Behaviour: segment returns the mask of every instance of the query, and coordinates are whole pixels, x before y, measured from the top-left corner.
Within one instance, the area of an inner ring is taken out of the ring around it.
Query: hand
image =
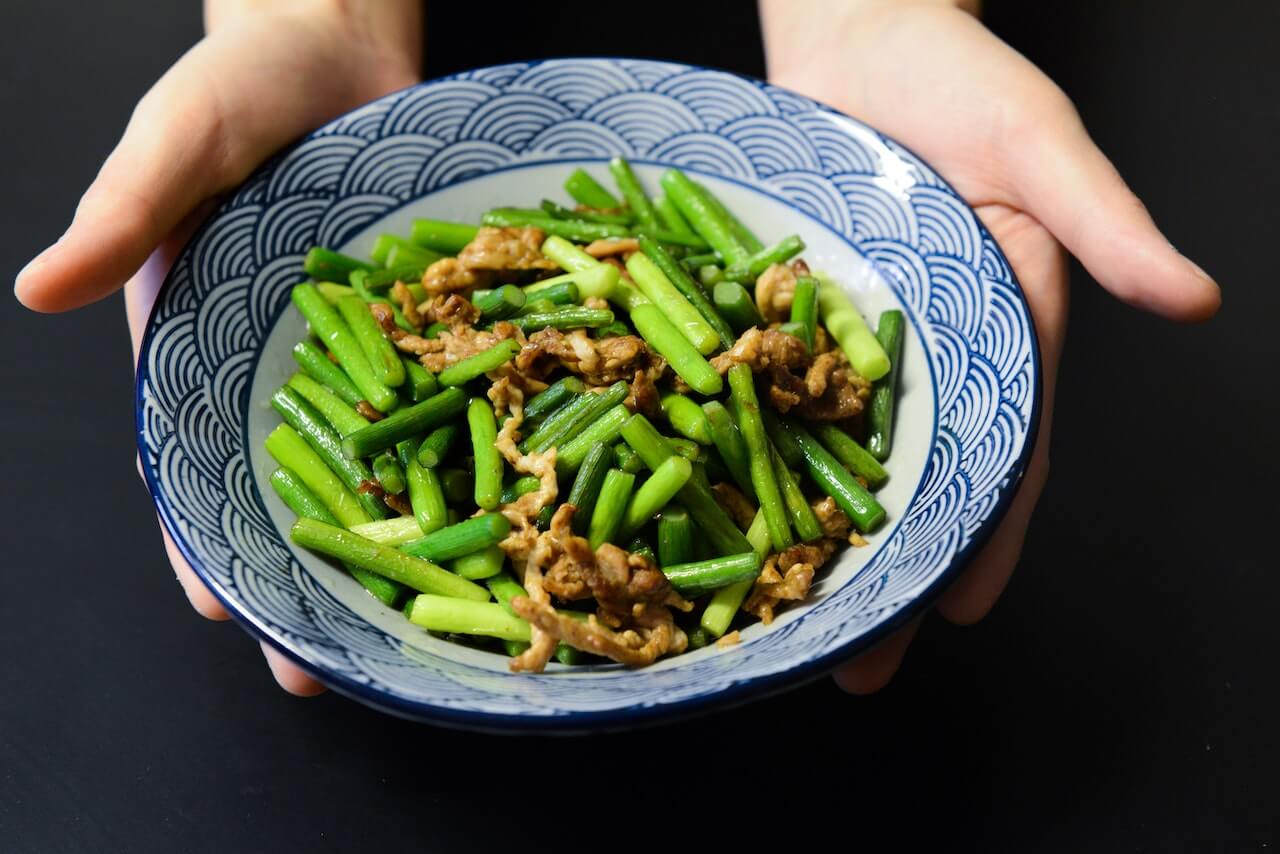
[[[335,2],[328,0],[220,0],[206,4],[206,37],[173,66],[139,102],[121,140],[82,199],[69,230],[18,274],[15,296],[31,309],[47,312],[70,310],[110,295],[123,285],[135,356],[152,303],[172,261],[219,194],[236,186],[257,166],[284,145],[331,118],[386,93],[418,82],[420,65],[421,9],[418,0]],[[194,608],[209,619],[226,620],[228,614],[187,564],[162,526],[165,546],[175,572]],[[292,693],[310,696],[324,688],[265,644],[262,649],[279,684]]]
[[[1065,246],[1101,285],[1124,302],[1174,320],[1193,321],[1211,318],[1221,302],[1217,284],[1172,247],[1088,135],[1069,99],[1051,80],[966,13],[941,0],[761,0],[761,14],[771,81],[829,104],[877,128],[920,154],[966,199],[1002,247],[1024,289],[1039,336],[1044,373],[1044,413],[1033,457],[1009,512],[984,549],[937,603],[938,612],[954,623],[971,624],[985,616],[1005,587],[1018,560],[1029,520],[1047,476],[1056,373],[1067,321],[1068,294]],[[879,690],[895,673],[919,623],[918,619],[834,674],[838,685],[856,694]]]

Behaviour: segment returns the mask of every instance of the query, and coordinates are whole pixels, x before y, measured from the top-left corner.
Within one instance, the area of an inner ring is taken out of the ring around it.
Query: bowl
[[[703,67],[628,59],[593,58],[510,64],[467,71],[385,96],[325,125],[275,158],[231,194],[188,243],[160,292],[143,341],[137,379],[137,434],[146,480],[164,524],[195,571],[239,622],[337,692],[399,716],[483,730],[576,731],[626,727],[725,706],[817,677],[901,626],[943,589],[1002,518],[1027,462],[1039,416],[1040,366],[1028,307],[1004,255],[975,215],[939,175],[906,148],[853,119],[783,88]],[[771,626],[751,625],[736,646],[705,648],[642,668],[550,666],[544,674],[511,674],[503,657],[434,638],[369,596],[343,571],[290,543],[285,533],[293,517],[266,483],[273,466],[261,443],[278,420],[267,400],[295,368],[288,351],[305,330],[288,297],[308,247],[319,243],[363,257],[379,232],[405,233],[416,216],[473,221],[487,208],[564,198],[561,184],[576,166],[605,178],[604,161],[621,153],[651,188],[664,167],[677,165],[708,185],[765,241],[798,232],[807,242],[806,261],[840,281],[867,317],[897,306],[909,317],[890,481],[879,494],[890,519],[865,548],[846,548],[823,570],[808,600],[784,611]]]

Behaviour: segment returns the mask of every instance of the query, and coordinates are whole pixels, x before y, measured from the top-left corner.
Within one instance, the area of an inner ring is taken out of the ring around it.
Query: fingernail
[[[1195,273],[1207,282],[1213,283],[1214,279],[1201,267],[1196,263],[1185,256],[1183,256],[1188,264]]]
[[[44,265],[45,261],[45,256],[48,251],[47,249],[29,261],[17,274],[14,281],[14,292],[21,299],[21,291],[24,279]]]

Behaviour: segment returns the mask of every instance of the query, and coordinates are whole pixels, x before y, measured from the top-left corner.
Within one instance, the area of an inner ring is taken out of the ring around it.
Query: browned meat
[[[794,336],[774,329],[764,330],[754,327],[745,331],[730,349],[712,359],[711,363],[722,376],[735,364],[742,363],[749,365],[757,373],[772,366],[777,366],[788,369],[808,367],[809,357],[803,342]]]
[[[582,305],[587,308],[598,309],[608,309],[609,305],[608,301],[601,297],[595,296],[589,296],[583,300]]]
[[[385,333],[392,336],[401,331],[395,322],[394,314],[391,306],[384,303],[370,303],[369,308],[370,312]]]
[[[712,490],[722,508],[724,508],[740,529],[747,530],[753,522],[756,510],[751,501],[733,485],[726,483],[717,483],[712,486]]]
[[[856,416],[862,411],[871,389],[870,383],[854,372],[841,350],[831,350],[812,359],[800,339],[775,329],[763,330],[753,328],[745,331],[729,350],[712,359],[711,363],[722,375],[734,364],[748,364],[755,373],[767,372],[769,379],[768,397],[773,408],[783,414],[795,409],[798,414],[810,420],[834,421]]]
[[[390,297],[397,301],[405,318],[414,328],[421,329],[424,325],[424,319],[419,311],[417,302],[408,288],[403,282],[397,281],[391,286]]]
[[[410,502],[406,495],[402,494],[386,494],[383,498],[385,504],[392,509],[403,516],[413,516],[413,510]]]
[[[739,644],[741,641],[739,630],[734,630],[724,635],[717,640],[715,645],[720,648],[725,648]]]
[[[484,270],[475,270],[466,266],[457,258],[442,258],[431,264],[424,272],[422,283],[427,293],[432,296],[473,289],[479,287],[485,287],[494,280],[492,271]]]
[[[553,329],[544,329],[532,335],[515,359],[516,370],[542,378],[558,365],[582,377],[588,385],[603,386],[625,379],[633,378],[636,371],[653,369],[663,364],[662,358],[651,352],[643,340],[635,336],[620,336],[602,339],[592,339],[581,329],[567,334]]]
[[[640,249],[637,238],[612,238],[594,241],[586,246],[584,252],[597,258],[619,255],[627,255]]]
[[[557,268],[555,263],[544,257],[539,250],[546,236],[543,231],[535,227],[481,227],[474,239],[459,252],[457,258],[460,265],[471,270],[507,271],[512,270],[549,270]]]
[[[773,621],[778,603],[785,601],[799,601],[807,596],[816,570],[821,567],[835,550],[837,541],[825,538],[817,543],[796,545],[768,558],[747,599],[743,605],[743,609],[757,616],[767,625]]]
[[[549,597],[542,584],[542,570],[553,561],[554,541],[546,539],[545,534],[537,540],[532,551],[522,569],[522,583],[528,595],[515,598],[532,607],[551,609]],[[513,672],[541,672],[549,661],[555,649],[557,637],[541,625],[531,622],[531,641],[528,649],[510,660],[509,667]]]
[[[587,574],[586,581],[602,610],[610,612],[622,618],[640,616],[646,609],[672,606],[687,611],[693,606],[676,593],[665,576],[654,563],[643,556],[629,553],[609,543],[603,543],[595,552],[595,571]]]
[[[369,421],[379,421],[385,416],[367,401],[361,400],[356,403],[355,409],[358,413]]]
[[[522,341],[522,336],[517,327],[504,321],[498,321],[492,331],[478,330],[461,323],[448,331],[441,332],[435,340],[408,334],[392,335],[396,345],[401,351],[419,354],[421,363],[436,374],[449,365],[490,348],[502,340],[510,338]]]
[[[817,518],[824,536],[836,539],[843,539],[847,537],[851,526],[851,520],[836,504],[829,495],[820,500],[813,502],[811,506]]]
[[[630,386],[630,391],[623,403],[633,412],[639,412],[651,418],[656,418],[661,411],[660,398],[658,391],[655,385],[655,379],[661,375],[661,369],[656,371],[650,370],[637,370]]]
[[[480,311],[471,300],[458,294],[450,294],[438,296],[422,306],[424,321],[429,322],[442,322],[453,326],[474,324],[480,317]]]
[[[606,657],[628,666],[637,667],[648,665],[664,654],[670,653],[679,654],[687,648],[687,636],[675,623],[669,612],[634,628],[616,632],[605,626],[593,614],[584,622],[558,613],[548,604],[536,602],[530,597],[516,597],[510,602],[518,614],[529,622],[534,629],[579,649]],[[521,658],[533,652],[531,647]],[[519,659],[513,659],[512,669]]]
[[[402,515],[412,515],[412,509],[407,499],[402,495],[387,493],[378,481],[369,479],[361,481],[358,485],[357,491],[362,494],[371,494],[382,501],[389,507]]]
[[[784,321],[788,319],[793,300],[796,283],[796,273],[791,267],[781,264],[773,264],[758,277],[755,284],[755,296],[760,312],[768,324]]]

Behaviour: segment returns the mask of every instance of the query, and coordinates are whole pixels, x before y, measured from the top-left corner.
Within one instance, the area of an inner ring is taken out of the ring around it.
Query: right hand
[[[411,85],[420,79],[421,5],[417,0],[273,0],[270,4],[245,0],[210,0],[205,9],[207,36],[178,61],[139,102],[121,140],[81,200],[69,230],[18,273],[14,294],[27,307],[40,312],[64,312],[104,298],[123,286],[135,357],[154,298],[178,252],[219,195],[233,188],[280,148],[330,119],[389,92]],[[207,619],[226,620],[229,615],[181,556],[162,525],[165,547],[177,576],[194,608]],[[292,693],[311,696],[324,688],[265,644],[263,650],[279,684]]]

